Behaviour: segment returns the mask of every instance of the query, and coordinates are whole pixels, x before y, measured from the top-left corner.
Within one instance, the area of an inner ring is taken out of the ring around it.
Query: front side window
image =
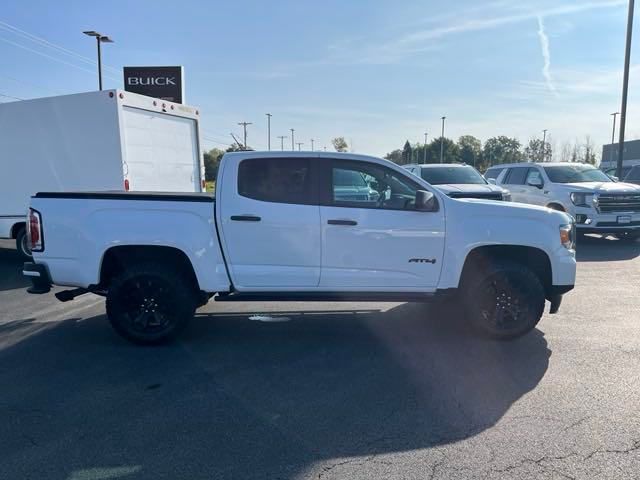
[[[317,203],[312,193],[311,164],[310,159],[300,158],[257,158],[255,159],[247,159],[240,162],[238,174],[238,193],[242,196],[258,200],[270,202],[302,204],[312,204]]]
[[[542,176],[540,172],[537,168],[530,168],[527,175],[526,180],[526,184],[542,185],[544,182]]]
[[[516,167],[510,169],[504,182],[505,184],[516,185],[524,185],[527,174],[529,169],[528,167]]]
[[[330,204],[337,206],[410,210],[414,208],[416,191],[421,188],[408,178],[390,169],[374,164],[359,162],[334,162],[331,168],[331,176],[332,182]]]
[[[470,166],[439,166],[437,167],[426,167],[421,169],[421,177],[432,185],[453,184],[486,184],[487,182],[477,170]]]
[[[625,181],[639,182],[640,180],[640,166],[636,166],[632,168],[624,178]]]
[[[551,182],[556,183],[575,183],[598,182],[612,182],[612,180],[602,171],[592,166],[579,164],[556,166],[545,166],[544,169]]]

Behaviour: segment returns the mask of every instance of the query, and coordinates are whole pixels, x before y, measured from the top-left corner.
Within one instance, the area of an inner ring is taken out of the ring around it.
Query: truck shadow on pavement
[[[382,454],[428,448],[469,438],[496,424],[516,401],[535,387],[545,375],[551,353],[540,330],[512,342],[496,342],[476,337],[440,309],[405,303],[384,312],[351,313],[347,303],[343,312],[269,312],[270,320],[290,320],[268,323],[248,320],[249,315],[199,314],[177,344],[152,348],[135,347],[115,336],[104,316],[70,320],[14,341],[11,347],[0,349],[0,384],[6,385],[0,407],[4,433],[0,438],[4,467],[12,478],[91,478],[91,471],[122,473],[108,478],[291,478],[304,475],[318,462],[338,463],[353,457],[375,458]]]
[[[592,236],[588,235],[578,238],[576,249],[576,259],[580,262],[597,262],[616,261],[631,260],[640,256],[640,240],[635,242],[619,240],[610,237]]]
[[[0,291],[16,289],[21,288],[25,288],[31,284],[22,274],[22,267],[24,262],[19,256],[15,249],[4,248],[0,247]]]

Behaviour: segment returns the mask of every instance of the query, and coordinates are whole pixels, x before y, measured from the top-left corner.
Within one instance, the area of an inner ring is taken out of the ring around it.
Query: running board
[[[408,292],[274,292],[244,293],[234,292],[217,294],[213,299],[218,302],[239,302],[256,301],[260,302],[279,301],[302,301],[309,302],[313,301],[354,302],[426,302],[433,301],[434,298],[440,296],[432,293]]]

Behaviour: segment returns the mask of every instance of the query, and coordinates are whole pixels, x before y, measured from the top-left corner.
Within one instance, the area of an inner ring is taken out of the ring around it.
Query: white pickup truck
[[[216,198],[206,194],[119,192],[41,192],[32,197],[28,226],[34,263],[26,263],[22,272],[33,280],[32,293],[48,293],[52,284],[77,287],[56,293],[59,300],[67,301],[87,292],[106,296],[107,316],[117,332],[136,343],[157,343],[175,337],[199,307],[210,301],[275,300],[325,300],[426,301],[436,298],[453,298],[466,307],[466,320],[481,331],[496,338],[513,338],[533,329],[543,314],[546,299],[551,302],[550,313],[556,313],[563,295],[575,286],[574,222],[569,215],[546,208],[472,199],[454,200],[397,165],[378,158],[351,154],[296,152],[237,152],[224,155],[219,169]],[[359,183],[363,177],[371,189],[365,195],[343,183],[349,176]]]

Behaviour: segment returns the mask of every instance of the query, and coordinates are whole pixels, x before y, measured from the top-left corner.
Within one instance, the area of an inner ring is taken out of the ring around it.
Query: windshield
[[[421,169],[421,177],[432,185],[449,184],[486,184],[486,181],[479,172],[470,166],[449,166],[447,167],[430,167]]]
[[[640,166],[634,166],[624,178],[624,180],[628,182],[630,181],[635,182],[639,182],[640,180]]]
[[[556,183],[574,183],[597,182],[612,182],[612,180],[603,172],[592,166],[576,164],[577,165],[555,166],[547,166],[543,167],[551,182]]]

